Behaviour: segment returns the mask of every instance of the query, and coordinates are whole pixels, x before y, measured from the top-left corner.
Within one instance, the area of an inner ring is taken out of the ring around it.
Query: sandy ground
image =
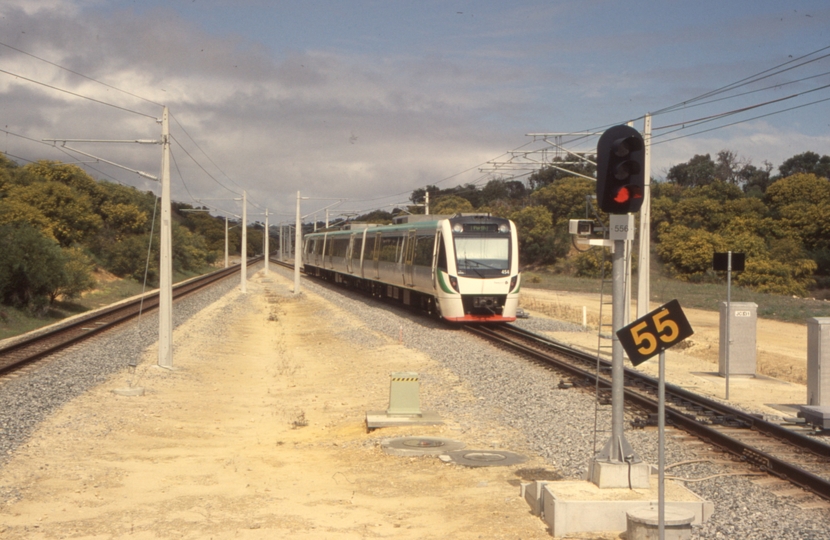
[[[267,279],[261,272],[249,282],[246,313],[229,318],[227,308],[240,293],[231,293],[175,331],[175,371],[154,367],[156,350],[148,350],[135,375],[126,372],[71,402],[44,423],[28,444],[18,450],[0,472],[0,492],[11,495],[0,503],[0,539],[39,539],[296,538],[300,539],[427,538],[499,538],[524,539],[550,538],[543,521],[533,516],[519,494],[519,483],[539,475],[527,471],[546,467],[510,428],[482,419],[445,418],[445,426],[365,430],[365,412],[388,406],[389,373],[400,371],[426,373],[439,382],[421,392],[450,392],[455,400],[474,400],[464,384],[429,358],[380,335],[376,347],[358,346],[342,337],[358,329],[351,318],[308,292],[297,298],[288,295],[291,284],[272,273]],[[668,381],[719,397],[723,396],[723,379],[717,376],[717,314],[686,310],[695,331],[690,349],[668,353]],[[499,448],[528,455],[529,462],[509,467],[468,468],[429,457],[388,456],[379,446],[382,439],[403,436],[437,436],[462,441],[470,448]],[[759,362],[783,373],[798,373],[805,363],[806,327],[758,322]],[[775,404],[804,402],[805,386],[764,377],[732,380],[732,399],[777,411]],[[596,297],[525,289],[523,303],[535,317],[547,313],[581,322],[583,304],[590,314],[599,311]],[[593,351],[597,345],[596,330],[554,334],[558,338]],[[111,391],[133,383],[146,388],[144,397],[121,397]],[[581,538],[619,538],[612,535],[576,535]],[[216,335],[217,321],[226,321],[225,331]],[[647,362],[642,369],[656,371],[656,362]]]
[[[768,320],[758,318],[756,330],[756,377],[729,377],[730,401],[753,406],[773,415],[794,415],[793,408],[781,406],[806,403],[807,326]],[[683,308],[695,334],[666,353],[666,381],[715,398],[725,398],[725,378],[718,376],[719,334],[719,314],[715,312]],[[600,301],[597,295],[552,291],[522,287],[521,305],[533,316],[549,316],[579,324],[583,324],[583,306],[587,314],[588,329],[584,332],[552,332],[551,337],[595,353],[599,344],[596,328],[599,319]],[[640,365],[637,369],[656,376],[658,368],[657,357]],[[609,307],[602,316],[610,320]],[[660,307],[654,302],[650,309]]]
[[[445,426],[365,430],[365,412],[388,407],[389,374],[400,370],[432,374],[459,399],[472,399],[463,384],[423,355],[381,336],[377,348],[362,348],[336,337],[354,328],[350,318],[307,292],[298,299],[286,295],[291,285],[272,274],[265,279],[260,271],[248,286],[249,311],[238,318],[228,318],[222,311],[239,293],[231,293],[175,331],[175,371],[154,367],[156,351],[148,350],[134,377],[125,372],[70,403],[48,420],[0,472],[0,492],[12,493],[11,498],[0,502],[0,537],[6,539],[47,539],[290,538],[294,539],[431,538],[550,538],[542,521],[531,515],[518,487],[525,469],[545,467],[535,456],[521,466],[468,468],[431,457],[398,457],[385,454],[378,445],[383,438],[406,436],[438,436],[466,442],[468,448],[498,448],[528,454],[510,429],[494,423],[480,429],[447,417]],[[111,391],[134,382],[147,390],[143,397],[121,397]],[[209,329],[225,318],[229,323],[222,337]]]

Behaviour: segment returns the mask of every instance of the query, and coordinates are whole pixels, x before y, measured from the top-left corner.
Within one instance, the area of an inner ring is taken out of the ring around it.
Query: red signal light
[[[613,200],[618,203],[624,203],[628,201],[630,197],[629,191],[626,187],[622,187],[617,193]]]

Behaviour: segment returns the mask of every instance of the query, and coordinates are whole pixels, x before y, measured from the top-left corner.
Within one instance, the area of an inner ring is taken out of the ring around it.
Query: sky
[[[161,146],[103,142],[44,143],[43,139],[135,140],[160,138],[162,106],[169,106],[172,159],[171,171],[173,199],[240,215],[242,190],[247,192],[249,220],[263,221],[266,208],[272,224],[293,220],[298,190],[304,198],[301,212],[323,219],[326,206],[332,218],[405,204],[413,190],[430,185],[446,188],[513,176],[522,181],[540,161],[557,156],[554,142],[571,152],[592,152],[598,135],[531,137],[540,133],[600,133],[609,126],[631,121],[642,131],[644,114],[653,113],[652,177],[663,178],[670,167],[696,155],[728,150],[759,168],[768,162],[776,169],[785,159],[807,151],[830,155],[830,4],[824,0],[573,0],[569,1],[375,0],[0,0],[0,150],[20,164],[43,159],[78,162],[93,176],[160,193],[158,183],[67,149],[76,149],[132,169],[160,176]],[[759,74],[767,77],[699,101],[695,99]],[[767,103],[723,118],[717,115]]]

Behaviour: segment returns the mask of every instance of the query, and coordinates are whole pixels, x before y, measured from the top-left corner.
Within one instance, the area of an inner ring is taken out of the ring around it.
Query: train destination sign
[[[684,314],[678,301],[675,299],[663,305],[617,331],[617,335],[624,349],[633,365],[637,365],[662,352],[690,336],[694,333],[692,328]]]

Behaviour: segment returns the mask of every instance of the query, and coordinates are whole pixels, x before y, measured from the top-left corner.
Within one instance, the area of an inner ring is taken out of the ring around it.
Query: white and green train
[[[460,214],[453,216],[406,216],[398,223],[386,226],[354,225],[346,230],[318,232],[305,235],[303,246],[303,262],[305,273],[364,290],[378,297],[390,298],[434,314],[448,321],[463,323],[478,323],[509,322],[515,320],[521,282],[518,255],[518,243],[515,224],[509,220],[484,214]]]

